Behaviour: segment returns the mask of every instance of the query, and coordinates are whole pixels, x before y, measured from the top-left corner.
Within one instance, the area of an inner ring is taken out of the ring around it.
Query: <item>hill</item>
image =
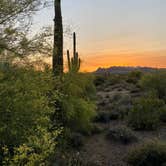
[[[132,71],[136,71],[149,72],[153,72],[157,70],[166,70],[165,68],[160,68],[144,67],[130,67],[116,66],[112,66],[114,67],[104,68],[98,68],[95,72],[95,73],[100,74],[106,73],[119,74],[124,74],[128,73]]]

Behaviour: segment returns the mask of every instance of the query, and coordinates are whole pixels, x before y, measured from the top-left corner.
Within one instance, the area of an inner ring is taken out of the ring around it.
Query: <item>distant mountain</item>
[[[116,66],[112,66],[114,67],[106,68],[99,68],[94,72],[98,74],[106,73],[121,74],[125,74],[130,72],[132,71],[136,71],[149,72],[153,72],[157,70],[166,70],[166,68],[164,69],[163,67],[162,69],[147,67],[126,67]]]

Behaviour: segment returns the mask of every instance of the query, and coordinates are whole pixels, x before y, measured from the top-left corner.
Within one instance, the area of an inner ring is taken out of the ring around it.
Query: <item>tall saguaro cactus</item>
[[[70,54],[69,50],[67,50],[67,54],[68,68],[69,72],[73,72],[77,73],[79,71],[81,63],[81,59],[79,57],[78,52],[76,52],[76,35],[74,31],[73,36],[73,56],[74,57],[70,58]]]
[[[54,38],[53,55],[53,72],[55,75],[59,75],[63,73],[63,25],[62,21],[61,4],[61,0],[54,0],[55,17],[54,20]]]

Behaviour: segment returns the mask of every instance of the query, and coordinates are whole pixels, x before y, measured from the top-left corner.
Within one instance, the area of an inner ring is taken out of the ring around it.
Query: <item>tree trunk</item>
[[[61,75],[63,72],[63,25],[62,21],[61,6],[61,0],[54,0],[55,17],[54,20],[54,38],[53,55],[53,73],[56,75]]]

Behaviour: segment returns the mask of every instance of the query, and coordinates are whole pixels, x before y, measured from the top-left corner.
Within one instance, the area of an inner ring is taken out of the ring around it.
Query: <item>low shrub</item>
[[[59,96],[57,92],[53,91],[54,85],[54,81],[51,74],[46,72],[36,71],[32,69],[24,68],[18,68],[11,65],[4,69],[0,69],[0,135],[0,165],[5,165],[11,166],[20,165],[49,165],[49,161],[50,157],[54,155],[57,143],[56,139],[60,131],[61,133],[61,128],[52,128],[52,122],[50,118],[58,107],[52,105],[55,101],[53,96]]]
[[[93,82],[93,78],[91,75],[78,73],[76,74],[71,74],[73,73],[64,75],[63,79],[57,87],[58,91],[60,88],[63,95],[59,96],[57,104],[60,106],[58,113],[61,114],[61,118],[62,124],[65,128],[69,128],[72,132],[76,132],[89,133],[91,129],[92,125],[92,120],[95,116],[96,115],[95,108],[96,110],[95,101],[95,88]]]
[[[113,103],[110,106],[110,115],[112,118],[110,119],[116,119],[121,118],[123,119],[126,115],[127,117],[128,113],[132,107],[131,97],[129,95],[121,93],[117,93],[117,94],[113,96],[113,98],[109,101]]]
[[[139,146],[130,151],[128,155],[127,156],[127,162],[132,166],[163,166],[165,164],[166,160],[166,143],[156,142],[157,141],[153,142],[147,143],[146,144]]]
[[[121,83],[123,80],[123,76],[118,74],[113,74],[109,76],[107,80],[107,85],[113,85]]]
[[[135,102],[133,107],[129,113],[128,118],[128,125],[137,130],[153,130],[157,128],[160,122],[160,115],[164,105],[164,102],[161,100],[157,98],[153,97],[142,97]]]
[[[136,84],[141,78],[143,74],[141,71],[133,71],[129,73],[126,81],[129,83],[131,83]]]
[[[160,99],[163,99],[166,103],[166,72],[164,71],[156,71],[156,72],[148,74],[147,74],[141,79],[140,84],[143,89],[147,91],[154,91]]]
[[[95,78],[94,83],[96,86],[103,85],[104,84],[106,80],[104,76],[100,75],[97,75]]]
[[[108,133],[107,135],[107,139],[116,141],[117,142],[121,142],[119,143],[126,144],[131,143],[137,141],[137,138],[132,130],[126,127],[122,126],[119,127],[111,128]]]

